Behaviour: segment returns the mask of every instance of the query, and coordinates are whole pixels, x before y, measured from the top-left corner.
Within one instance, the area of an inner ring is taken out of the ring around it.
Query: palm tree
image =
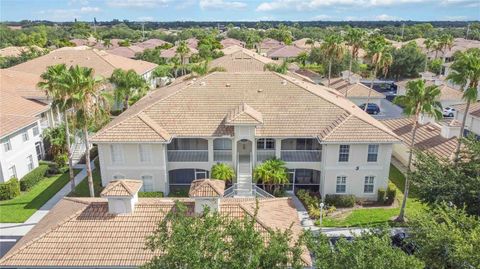
[[[193,64],[191,67],[192,76],[203,76],[210,73],[215,72],[224,72],[227,70],[223,67],[218,66],[216,67],[210,68],[209,66],[209,62],[210,61],[206,60],[202,62],[197,64]]]
[[[296,57],[296,61],[300,64],[302,68],[305,68],[308,57],[308,56],[307,52],[302,52]]]
[[[445,34],[446,35],[442,35],[439,40],[439,45],[443,54],[443,62],[447,61],[446,60],[446,52],[447,50],[450,51],[454,44],[454,39],[451,35]]]
[[[123,99],[123,110],[129,109],[129,102],[131,97],[136,96],[140,98],[144,96],[148,90],[148,86],[144,78],[139,75],[132,69],[125,71],[122,69],[115,69],[111,76],[109,80],[111,83],[115,84],[115,88],[114,92],[115,100],[118,104]]]
[[[351,55],[349,65],[349,70],[351,73],[352,69],[352,64],[353,60],[357,60],[358,58],[359,49],[363,47],[364,47],[365,41],[366,33],[363,29],[357,28],[349,28],[347,33],[345,36],[345,40],[347,41],[347,45],[351,47]]]
[[[277,190],[279,185],[283,185],[288,183],[288,177],[287,170],[285,166],[285,162],[279,159],[274,158],[265,161],[261,164],[255,167],[254,174],[254,178],[257,182],[261,182],[264,189],[268,184],[270,192],[275,193]],[[273,192],[271,187],[273,184]]]
[[[212,178],[222,180],[227,182],[231,182],[235,176],[235,173],[232,167],[224,163],[218,163],[214,165],[213,165],[211,169],[211,172]]]
[[[378,70],[380,64],[384,62],[382,59],[388,48],[387,43],[384,37],[380,35],[375,35],[368,41],[367,47],[368,53],[371,59],[371,63],[374,67],[372,75],[371,82],[367,100],[367,104],[364,109],[366,112],[368,105],[373,87],[374,80],[376,79]]]
[[[322,50],[323,50],[325,55],[329,62],[328,73],[328,85],[326,86],[330,86],[331,75],[332,61],[336,59],[340,59],[343,57],[344,51],[344,45],[342,44],[343,40],[341,36],[336,34],[329,34],[325,39],[321,46]]]
[[[177,47],[176,52],[180,57],[182,68],[182,75],[185,75],[185,64],[186,57],[190,51],[190,49],[185,41],[181,41]]]
[[[69,174],[72,191],[74,190],[75,184],[71,146],[71,138],[68,121],[68,109],[72,107],[69,101],[71,93],[70,89],[66,83],[66,78],[68,74],[67,69],[65,64],[57,64],[59,65],[49,66],[45,72],[41,74],[42,81],[38,82],[38,87],[44,89],[48,97],[52,99],[52,106],[57,108],[58,115],[61,109],[64,115],[65,133],[69,170]]]
[[[409,189],[409,179],[411,175],[411,167],[413,154],[418,126],[417,122],[420,115],[427,115],[438,119],[442,117],[441,105],[438,99],[441,93],[440,89],[435,85],[426,87],[425,80],[415,80],[407,82],[406,89],[407,87],[406,95],[402,96],[398,96],[394,99],[394,103],[402,105],[404,108],[404,113],[407,115],[412,116],[412,136],[409,147],[410,149],[408,163],[408,172],[405,178],[405,183],[404,196],[399,216],[397,217],[397,221],[404,221],[405,210]]]
[[[467,102],[465,112],[463,116],[460,134],[460,138],[462,138],[464,131],[467,117],[469,113],[470,106],[472,102],[476,102],[478,98],[478,89],[480,77],[480,49],[474,48],[475,49],[470,49],[465,52],[456,54],[456,58],[451,67],[451,71],[446,78],[456,84],[461,86],[461,90],[463,91],[463,99]],[[455,161],[458,161],[462,139],[459,140],[455,153]]]
[[[288,62],[285,60],[284,59],[281,65],[280,65],[273,63],[269,63],[264,66],[264,70],[267,70],[275,72],[282,74],[286,74],[288,70]]]
[[[68,78],[67,82],[70,88],[72,93],[70,98],[73,106],[76,112],[76,125],[82,128],[86,148],[85,153],[88,184],[91,198],[95,196],[93,182],[92,171],[90,161],[90,153],[89,128],[98,124],[100,120],[103,120],[108,117],[108,102],[105,97],[105,94],[99,91],[100,86],[103,84],[103,80],[93,76],[94,70],[91,68],[75,66],[68,69]]]
[[[424,42],[424,44],[426,51],[426,57],[424,71],[426,72],[428,69],[428,55],[431,50],[436,47],[435,46],[437,41],[434,39],[427,38]]]
[[[108,39],[104,39],[103,41],[103,45],[107,48],[111,47],[112,45],[111,40],[107,38]]]
[[[386,79],[389,69],[393,62],[393,57],[391,53],[389,52],[384,52],[380,60],[379,65],[381,68],[382,74]]]
[[[311,49],[313,49],[315,44],[315,41],[313,39],[309,38],[305,41],[305,45],[311,45]]]

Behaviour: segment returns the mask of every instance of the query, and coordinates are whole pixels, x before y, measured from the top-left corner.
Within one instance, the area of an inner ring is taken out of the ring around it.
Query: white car
[[[447,107],[443,109],[443,116],[446,117],[454,117],[456,112],[456,109],[449,107]]]

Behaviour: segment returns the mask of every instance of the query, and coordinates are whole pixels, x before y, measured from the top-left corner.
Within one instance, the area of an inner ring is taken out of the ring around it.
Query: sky
[[[94,17],[99,21],[109,21],[113,19],[136,21],[258,21],[275,20],[308,21],[316,20],[333,21],[366,20],[372,21],[381,20],[412,20],[417,21],[450,20],[458,21],[473,20],[480,20],[480,0],[0,0],[0,21],[39,20],[62,21],[72,21],[76,18],[81,21],[92,21]]]

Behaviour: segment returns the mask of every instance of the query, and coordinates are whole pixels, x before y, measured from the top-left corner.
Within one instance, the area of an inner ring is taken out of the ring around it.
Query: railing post
[[[282,139],[275,139],[275,156],[277,159],[281,159],[281,145]]]

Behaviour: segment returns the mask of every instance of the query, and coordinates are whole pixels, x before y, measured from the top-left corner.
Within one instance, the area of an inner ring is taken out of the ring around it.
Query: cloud
[[[244,9],[247,5],[246,3],[237,1],[214,0],[200,0],[199,5],[201,9]]]
[[[375,19],[381,21],[390,21],[399,20],[399,18],[397,17],[385,14],[382,14],[377,16],[376,15]]]
[[[98,7],[85,6],[77,9],[54,9],[42,10],[36,13],[40,15],[41,15],[41,19],[43,19],[55,21],[68,21],[72,20],[76,18],[81,18],[83,15],[88,14],[101,12],[101,9]]]
[[[168,6],[168,4],[172,1],[170,0],[107,0],[107,5],[111,7],[121,7],[119,8],[127,7],[144,8],[163,7]]]
[[[467,7],[467,8],[476,7],[480,7],[480,1],[476,0],[442,0],[441,3],[441,5],[446,6]]]
[[[102,10],[98,7],[93,7],[87,6],[85,7],[81,7],[80,10],[81,13],[96,13],[101,11]]]
[[[333,18],[332,16],[324,14],[322,14],[312,17],[312,20],[328,20]]]
[[[138,21],[154,21],[155,19],[154,17],[150,16],[140,16],[142,17],[138,17],[137,20]]]
[[[264,2],[257,6],[256,11],[264,11],[283,10],[294,9],[298,11],[313,10],[323,7],[333,6],[338,7],[346,7],[359,6],[363,7],[378,6],[385,6],[405,4],[428,2],[434,2],[434,0],[273,0],[269,2]]]
[[[463,21],[469,19],[467,18],[469,17],[460,15],[458,16],[445,16],[444,18],[445,20],[454,21]]]

